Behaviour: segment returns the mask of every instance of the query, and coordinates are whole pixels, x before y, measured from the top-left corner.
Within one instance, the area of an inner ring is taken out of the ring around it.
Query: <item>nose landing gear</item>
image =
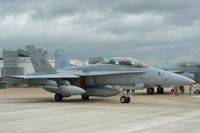
[[[70,97],[72,95],[67,95],[56,93],[54,97],[55,101],[57,102],[61,102],[62,101],[64,97]]]
[[[131,100],[129,96],[131,94],[130,91],[132,90],[123,90],[123,96],[120,97],[120,102],[123,103],[130,103]]]
[[[54,98],[56,102],[59,102],[63,100],[63,95],[61,94],[56,93]]]
[[[127,97],[123,96],[120,98],[120,102],[123,103],[129,103],[131,99],[129,98],[131,97]]]

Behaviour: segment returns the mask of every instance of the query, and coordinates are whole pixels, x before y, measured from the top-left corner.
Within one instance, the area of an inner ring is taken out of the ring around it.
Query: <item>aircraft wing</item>
[[[75,73],[70,72],[66,72],[62,74],[63,73],[51,74],[38,74],[22,75],[8,75],[5,77],[12,78],[29,79],[51,79],[68,78],[79,78],[81,76],[99,76],[108,75],[125,74],[137,74],[146,73],[142,71],[96,71],[84,72],[80,71],[78,72],[73,72]]]
[[[137,74],[146,73],[143,71],[91,71],[87,72],[77,73],[74,75],[81,76],[98,76],[109,75],[124,74]]]
[[[10,78],[14,78],[27,79],[51,79],[66,78],[79,78],[79,76],[69,73],[70,74],[64,74],[66,75],[62,74],[40,74],[26,75],[7,75],[6,77]]]

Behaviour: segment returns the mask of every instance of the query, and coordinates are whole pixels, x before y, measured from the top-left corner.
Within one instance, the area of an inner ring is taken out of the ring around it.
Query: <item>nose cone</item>
[[[190,85],[195,83],[195,81],[187,77],[183,76],[181,78],[181,82],[183,82],[183,85]],[[180,76],[181,76],[181,75],[180,74]]]
[[[190,85],[195,83],[195,81],[187,77],[181,75],[175,74],[174,73],[171,77],[171,81],[175,84],[173,85],[179,86],[186,85]]]

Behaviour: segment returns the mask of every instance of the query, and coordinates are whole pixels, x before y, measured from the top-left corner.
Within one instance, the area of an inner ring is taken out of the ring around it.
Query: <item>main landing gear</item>
[[[154,90],[155,91],[153,87],[149,87],[151,88],[147,88],[147,94],[151,95],[154,94]]]
[[[61,94],[56,93],[54,99],[55,97],[55,101],[58,102],[62,101],[63,99],[63,95]]]
[[[147,88],[147,94],[151,95],[154,94],[155,90],[153,87],[149,87],[151,88]],[[159,94],[163,94],[164,92],[164,88],[162,87],[158,87],[157,90],[158,95]]]
[[[158,87],[157,90],[158,95],[159,94],[163,94],[164,92],[164,88],[162,87]]]
[[[61,102],[62,101],[64,97],[70,97],[72,95],[65,95],[57,93],[56,93],[54,98],[56,102]]]
[[[130,91],[131,90],[123,90],[123,96],[121,96],[120,101],[122,103],[130,103],[130,99],[131,100],[129,96],[131,94]]]

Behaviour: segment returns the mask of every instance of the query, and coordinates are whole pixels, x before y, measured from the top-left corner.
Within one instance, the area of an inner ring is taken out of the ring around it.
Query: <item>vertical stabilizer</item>
[[[55,66],[56,69],[60,69],[68,67],[72,66],[71,65],[68,58],[67,59],[66,53],[64,49],[56,49],[55,52],[55,57],[56,61]]]
[[[54,68],[50,65],[45,56],[44,53],[43,53],[37,49],[33,46],[31,45],[32,46],[27,46],[27,51],[30,58],[35,71],[35,72],[40,73],[51,74],[55,74],[56,72]]]

